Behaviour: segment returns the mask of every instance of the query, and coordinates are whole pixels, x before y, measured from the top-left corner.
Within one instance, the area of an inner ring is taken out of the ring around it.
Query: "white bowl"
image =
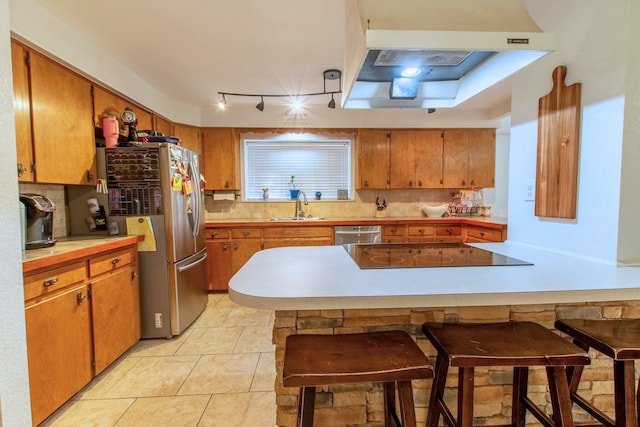
[[[441,204],[437,205],[424,205],[422,206],[422,210],[426,215],[427,217],[434,218],[442,217],[443,215],[447,210],[449,205],[447,204]]]

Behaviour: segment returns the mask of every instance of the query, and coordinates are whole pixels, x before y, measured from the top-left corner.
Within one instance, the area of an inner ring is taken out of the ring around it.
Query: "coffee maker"
[[[26,207],[26,250],[48,247],[53,245],[57,242],[53,237],[53,213],[55,210],[55,204],[47,197],[42,195],[30,193],[20,193],[20,200]]]

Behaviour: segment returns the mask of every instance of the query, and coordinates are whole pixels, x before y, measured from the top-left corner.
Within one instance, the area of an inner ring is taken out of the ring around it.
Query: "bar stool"
[[[591,348],[613,359],[615,408],[615,420],[613,420],[582,397],[577,392],[582,373],[583,367],[569,368],[567,372],[571,400],[604,425],[608,427],[624,427],[637,426],[640,422],[640,418],[636,408],[640,407],[640,383],[637,392],[635,386],[635,372],[634,361],[640,359],[640,319],[591,320],[575,319],[557,320],[555,324],[556,329],[567,334],[572,337],[574,343],[588,352]]]
[[[474,392],[474,367],[500,366],[513,367],[512,417],[510,426],[524,426],[527,410],[537,418],[539,422],[546,426],[573,426],[565,365],[586,365],[590,363],[587,353],[541,325],[531,322],[504,322],[485,324],[456,324],[426,323],[422,325],[422,331],[437,350],[437,358],[426,423],[426,427],[437,427],[441,414],[446,425],[468,427],[473,425]],[[529,366],[546,366],[553,416],[549,417],[527,397],[528,375]],[[449,366],[458,367],[457,422],[444,401],[444,390]]]
[[[433,378],[433,368],[428,359],[409,335],[403,331],[383,331],[376,332],[334,335],[291,335],[287,337],[284,357],[283,378],[283,385],[287,387],[300,387],[298,402],[297,426],[308,427],[313,425],[315,398],[315,387],[336,384],[372,382],[382,382],[385,396],[385,426],[393,426],[392,421],[398,423],[395,394],[397,389],[399,400],[399,406],[403,427],[414,427],[416,423],[411,379]]]

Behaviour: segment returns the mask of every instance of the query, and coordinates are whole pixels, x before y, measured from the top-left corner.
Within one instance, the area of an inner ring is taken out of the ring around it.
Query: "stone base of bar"
[[[277,374],[275,384],[277,411],[277,425],[283,427],[295,427],[298,388],[285,388],[282,384],[282,368],[286,336],[292,334],[317,333],[332,334],[366,332],[380,330],[401,329],[415,337],[418,344],[435,364],[435,351],[419,329],[423,322],[481,322],[520,321],[525,320],[537,322],[551,329],[556,319],[578,318],[595,319],[640,318],[640,300],[599,303],[525,305],[470,307],[379,309],[356,309],[276,311],[273,335],[273,341],[276,346],[276,366]],[[315,417],[316,424],[324,426],[359,426],[378,427],[384,425],[382,385],[378,384],[346,384],[320,388],[317,394]],[[474,425],[509,424],[511,407],[511,368],[476,368]],[[581,393],[612,417],[614,413],[612,360],[591,350],[592,364],[585,368],[581,385]],[[529,380],[529,396],[547,413],[551,413],[551,405],[547,397],[546,375],[543,368],[532,368]],[[424,426],[431,380],[413,381],[418,426]],[[456,401],[457,369],[451,369],[444,398],[451,403]],[[574,422],[592,421],[591,417],[579,408],[574,408]]]

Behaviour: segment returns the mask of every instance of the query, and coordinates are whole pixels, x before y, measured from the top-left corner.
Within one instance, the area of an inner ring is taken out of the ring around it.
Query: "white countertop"
[[[229,284],[229,295],[234,302],[248,307],[277,310],[302,310],[325,309],[472,306],[590,302],[640,299],[640,267],[621,267],[592,260],[554,253],[543,249],[509,242],[471,245],[534,263],[530,266],[417,268],[361,270],[342,246],[302,247],[285,247],[259,251],[234,275]]]

